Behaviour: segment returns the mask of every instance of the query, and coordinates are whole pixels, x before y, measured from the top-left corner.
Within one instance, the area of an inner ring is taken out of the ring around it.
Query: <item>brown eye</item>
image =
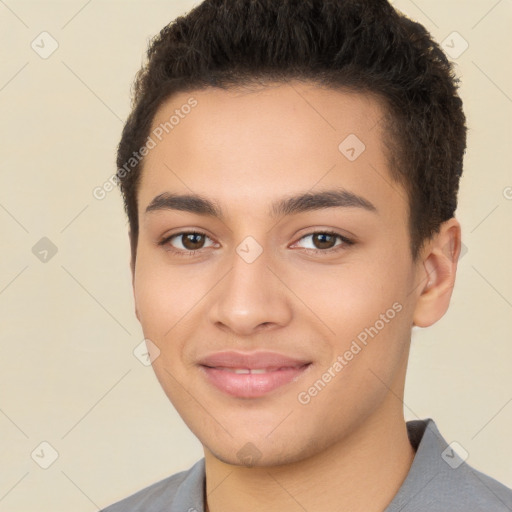
[[[214,245],[210,238],[206,234],[198,232],[181,232],[165,238],[158,245],[167,246],[171,251],[177,253],[188,254],[192,254],[196,251]],[[208,239],[209,245],[204,245]]]
[[[315,248],[320,249],[329,249],[335,246],[337,236],[332,234],[324,233],[315,233],[312,237],[313,242],[315,246]]]
[[[307,251],[319,254],[319,255],[330,254],[339,250],[347,249],[347,248],[355,243],[353,241],[338,233],[326,231],[317,231],[304,236],[295,244],[300,246]]]
[[[197,233],[189,233],[187,234],[181,234],[182,240],[182,244],[186,249],[190,250],[194,250],[201,249],[204,243],[205,235]]]

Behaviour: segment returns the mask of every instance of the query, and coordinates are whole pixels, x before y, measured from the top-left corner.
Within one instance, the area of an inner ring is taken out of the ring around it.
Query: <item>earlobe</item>
[[[448,309],[454,285],[458,259],[461,246],[461,233],[460,224],[454,217],[443,223],[438,231],[425,247],[418,269],[418,279],[423,285],[418,287],[419,293],[413,319],[413,325],[420,327],[428,327],[442,318]]]

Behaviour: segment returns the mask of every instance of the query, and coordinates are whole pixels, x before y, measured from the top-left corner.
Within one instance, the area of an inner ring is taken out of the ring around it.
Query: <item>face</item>
[[[236,464],[276,465],[302,460],[346,438],[350,433],[379,416],[402,414],[402,403],[390,394],[389,388],[401,393],[417,294],[418,266],[411,260],[406,194],[390,177],[380,123],[384,113],[376,100],[364,95],[323,89],[315,85],[296,84],[270,86],[252,91],[210,89],[177,94],[161,106],[152,124],[155,130],[185,104],[194,104],[146,156],[138,197],[140,227],[133,280],[136,312],[154,355],[153,367],[164,391],[206,450],[225,462]]]

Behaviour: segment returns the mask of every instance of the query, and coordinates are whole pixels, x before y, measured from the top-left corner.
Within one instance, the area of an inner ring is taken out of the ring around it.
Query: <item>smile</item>
[[[311,364],[310,362],[284,356],[276,353],[266,352],[253,353],[221,352],[203,358],[200,362],[199,367],[208,384],[212,385],[218,390],[227,395],[240,398],[255,398],[262,397],[298,379],[307,369]]]

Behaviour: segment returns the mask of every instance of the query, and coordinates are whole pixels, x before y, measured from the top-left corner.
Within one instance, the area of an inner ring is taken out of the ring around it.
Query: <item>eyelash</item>
[[[336,232],[327,230],[318,230],[307,234],[301,237],[298,241],[317,234],[323,234],[333,236],[339,238],[343,243],[328,249],[311,249],[307,248],[303,249],[308,253],[319,254],[325,254],[329,255],[345,249],[348,246],[352,246],[355,242]],[[194,231],[185,231],[174,234],[165,238],[158,242],[158,246],[164,246],[170,242],[173,238],[185,235],[196,235],[205,236],[206,238],[210,238],[207,234],[200,231]],[[191,250],[182,250],[176,249],[170,246],[172,248],[167,250],[179,257],[190,257],[201,251],[203,249]]]

